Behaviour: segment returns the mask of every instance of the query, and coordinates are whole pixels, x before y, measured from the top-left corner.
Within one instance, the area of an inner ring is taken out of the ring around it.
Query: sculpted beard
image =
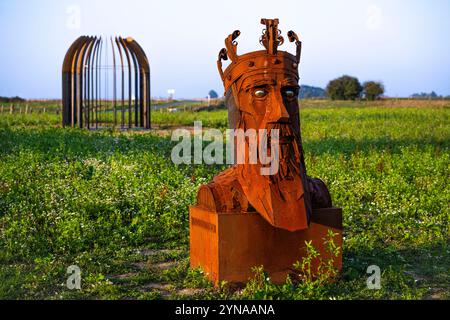
[[[268,138],[267,145],[267,149],[270,150],[271,143],[272,129],[279,129],[279,169],[277,174],[268,176],[273,184],[277,184],[285,180],[294,180],[294,176],[300,177],[300,152],[298,143],[299,139],[289,124],[279,123],[276,123],[267,125]]]

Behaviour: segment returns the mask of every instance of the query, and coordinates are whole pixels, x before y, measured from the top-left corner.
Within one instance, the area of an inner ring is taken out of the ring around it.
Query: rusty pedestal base
[[[306,253],[305,241],[311,240],[315,248],[321,253],[321,257],[325,259],[329,256],[325,250],[323,238],[327,236],[328,228],[337,234],[334,239],[335,243],[342,248],[342,210],[338,208],[314,209],[309,229],[295,232],[291,232],[273,227],[257,213],[220,213],[212,212],[198,206],[191,206],[190,211],[190,264],[192,268],[201,267],[214,283],[224,280],[233,283],[243,283],[253,276],[252,267],[262,265],[274,283],[281,283],[285,281],[287,275],[293,272],[292,265],[297,261],[301,261]],[[342,269],[342,255],[335,259],[335,268]]]

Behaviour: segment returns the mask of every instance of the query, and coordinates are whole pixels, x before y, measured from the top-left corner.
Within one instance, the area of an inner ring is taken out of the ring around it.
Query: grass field
[[[188,206],[194,203],[198,187],[222,170],[223,166],[191,165],[175,166],[170,159],[170,152],[175,143],[155,129],[149,132],[92,131],[60,128],[60,114],[0,114],[0,299],[62,299],[75,298],[126,299],[193,298],[276,299],[450,299],[450,188],[448,184],[450,159],[450,101],[432,101],[390,100],[382,102],[303,101],[301,112],[301,123],[308,174],[323,179],[328,185],[335,205],[344,209],[344,268],[337,281],[323,285],[313,282],[273,285],[258,271],[245,288],[235,291],[224,285],[215,290],[199,270],[189,270],[189,239]],[[195,120],[202,120],[204,127],[227,128],[227,115],[225,110],[210,112],[152,113],[152,122],[159,127],[188,126]],[[82,273],[82,291],[66,289],[66,268],[71,265],[79,266]],[[368,290],[366,268],[374,263],[382,269],[381,290]]]

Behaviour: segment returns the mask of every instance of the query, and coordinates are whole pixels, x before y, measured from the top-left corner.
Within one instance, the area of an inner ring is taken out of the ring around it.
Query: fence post
[[[10,114],[14,113],[13,112],[13,107],[14,109],[13,104],[11,104],[10,107]]]
[[[25,113],[28,114],[28,106],[29,108],[28,104],[26,104]]]
[[[46,112],[46,108],[44,106],[43,111],[44,115]]]
[[[2,114],[4,110],[4,106],[2,105],[1,105],[1,112]]]

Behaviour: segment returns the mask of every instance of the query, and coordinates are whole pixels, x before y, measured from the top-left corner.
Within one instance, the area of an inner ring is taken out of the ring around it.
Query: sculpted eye
[[[254,91],[254,95],[259,98],[261,98],[267,95],[267,91],[263,89],[257,89]]]
[[[291,89],[288,89],[284,91],[284,95],[288,98],[293,98],[295,95],[295,91]]]

